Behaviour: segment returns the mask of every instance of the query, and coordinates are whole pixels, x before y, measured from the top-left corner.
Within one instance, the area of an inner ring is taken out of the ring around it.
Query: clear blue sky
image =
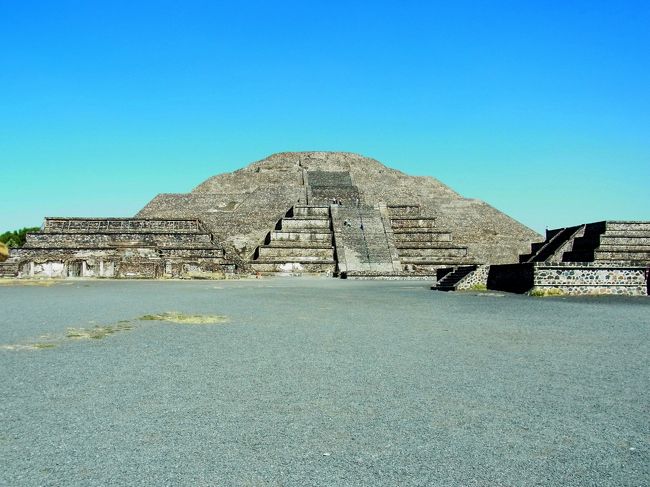
[[[604,219],[650,219],[650,2],[604,1],[495,2],[491,1],[416,2],[260,1],[0,1],[0,231],[40,224],[44,216],[132,216],[158,192],[187,192],[209,176],[238,168],[275,152],[301,150],[341,150],[365,154],[410,174],[434,176],[465,196],[482,199],[537,230]]]

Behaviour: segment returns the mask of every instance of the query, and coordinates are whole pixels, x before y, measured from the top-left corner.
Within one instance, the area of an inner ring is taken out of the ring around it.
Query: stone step
[[[431,245],[435,246],[438,242],[452,242],[452,235],[448,232],[428,232],[426,233],[414,233],[416,234],[404,233],[394,234],[395,238],[396,246],[405,248],[412,247],[416,247],[419,245]]]
[[[276,243],[281,241],[292,242],[296,241],[305,242],[316,242],[327,243],[328,245],[332,245],[332,234],[319,231],[318,232],[310,231],[297,231],[275,231],[271,232],[271,241]]]
[[[636,262],[646,262],[650,263],[650,251],[637,251],[605,250],[599,249],[594,252],[594,260],[601,261],[613,261]]]
[[[436,219],[434,218],[415,217],[409,218],[401,217],[403,218],[391,218],[391,226],[394,230],[401,229],[419,229],[426,228],[430,229],[436,227]]]
[[[618,233],[611,233],[607,232],[600,237],[600,244],[613,245],[613,244],[632,245],[650,245],[650,232],[638,231],[640,232],[630,232],[626,234]]]
[[[283,218],[281,225],[283,231],[290,231],[312,229],[330,230],[330,219],[304,218]]]
[[[450,233],[448,232],[440,231],[436,231],[430,228],[422,228],[411,227],[407,228],[393,228],[393,232],[396,238],[402,238],[406,240],[412,239],[414,235],[423,234],[431,234]],[[404,235],[404,238],[399,236]]]
[[[590,235],[588,236],[575,238],[573,242],[571,251],[576,252],[587,251],[592,251],[599,246],[599,235]]]
[[[293,211],[294,218],[297,217],[325,217],[329,218],[330,211],[328,206],[294,206]]]
[[[420,249],[421,250],[433,249],[454,248],[465,248],[454,244],[449,241],[436,241],[406,242],[398,241],[394,243],[398,251],[404,250],[404,251]]]
[[[609,251],[632,252],[650,252],[650,244],[642,245],[634,245],[612,244],[603,243],[596,249],[599,251]]]
[[[332,249],[333,247],[331,243],[326,241],[311,241],[289,240],[271,240],[269,243],[264,245],[264,247],[285,248],[289,247],[290,248],[317,249]]]
[[[445,266],[466,265],[475,263],[472,258],[468,257],[453,256],[443,257],[434,257],[429,256],[425,257],[400,257],[401,265],[406,265],[411,264],[418,265]]]
[[[594,258],[594,250],[576,250],[563,253],[562,262],[574,262],[578,263],[583,262],[593,262]]]
[[[467,276],[475,271],[478,266],[474,265],[472,266],[461,266],[450,272],[440,279],[432,289],[443,291],[455,291],[457,288],[459,283]]]
[[[212,245],[212,240],[209,234],[146,234],[142,233],[114,234],[104,234],[98,233],[94,234],[74,233],[59,234],[51,233],[35,233],[27,235],[25,248],[96,248],[101,247],[151,245],[174,247],[201,243]]]
[[[270,247],[264,246],[259,248],[259,258],[267,258],[284,259],[288,258],[306,260],[326,260],[333,259],[334,253],[333,248],[315,248],[293,247]]]
[[[166,257],[194,257],[211,258],[215,258],[224,259],[224,251],[221,249],[208,248],[200,249],[188,249],[180,248],[182,249],[172,248],[163,248],[159,250],[160,255]]]
[[[299,255],[297,256],[268,256],[260,257],[250,262],[253,263],[275,263],[292,262],[329,263],[334,262],[333,258],[322,257],[316,256],[311,256]]]
[[[325,220],[326,221],[330,220],[329,214],[327,215],[297,215],[293,214],[295,215],[291,217],[284,217],[283,220],[290,220],[307,221],[316,220],[321,222]]]
[[[65,218],[47,217],[43,226],[43,231],[47,233],[164,233],[200,233],[201,225],[199,221],[195,219],[166,220],[154,219],[126,218]]]
[[[389,215],[392,218],[398,218],[419,217],[421,209],[419,205],[413,204],[408,205],[391,205],[387,206]]]
[[[263,274],[267,273],[271,274],[284,273],[328,273],[333,274],[336,270],[336,263],[332,261],[328,262],[310,262],[296,263],[283,261],[281,262],[256,262],[251,262],[250,266],[253,272],[258,272]]]
[[[424,273],[419,273],[399,271],[389,272],[361,271],[350,271],[340,276],[345,279],[356,280],[416,280],[420,281],[429,280],[427,281],[435,280],[435,273],[428,272]]]
[[[519,259],[520,263],[529,262],[543,262],[555,258],[560,258],[555,255],[563,251],[573,240],[574,244],[577,236],[581,230],[584,232],[584,226],[575,226],[556,229],[547,232],[547,239],[541,245],[537,244],[531,247],[531,254],[521,255]],[[584,239],[586,237],[579,237]]]
[[[646,221],[645,222],[639,221],[619,221],[609,222],[609,221],[605,223],[607,233],[614,231],[626,234],[631,231],[637,231],[650,232],[650,222]]]
[[[401,259],[412,257],[424,258],[453,257],[463,257],[467,256],[468,249],[465,247],[454,247],[450,246],[446,247],[441,246],[433,248],[398,248],[398,253]]]

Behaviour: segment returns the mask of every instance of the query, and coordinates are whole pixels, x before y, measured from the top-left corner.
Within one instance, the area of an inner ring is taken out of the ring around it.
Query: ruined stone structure
[[[230,255],[237,255],[259,272],[330,272],[349,277],[430,275],[441,266],[475,263],[512,263],[539,235],[483,202],[464,198],[433,178],[408,176],[371,159],[349,153],[306,152],[277,154],[237,171],[210,178],[188,194],[160,194],[137,215],[142,218],[199,218]]]
[[[434,289],[441,290],[466,289],[474,285],[482,285],[491,289],[521,293],[608,294],[647,295],[648,291],[648,277],[650,273],[650,222],[626,221],[603,221],[547,231],[545,240],[532,244],[530,252],[521,255],[517,264],[483,266],[477,270],[464,267],[439,271],[439,279]]]
[[[432,177],[413,177],[389,168],[374,160],[350,153],[322,152],[278,153],[237,171],[212,177],[187,194],[159,194],[132,219],[47,219],[41,232],[30,234],[25,248],[13,254],[4,272],[11,266],[22,275],[133,277],[189,277],[216,272],[319,272],[351,278],[431,278],[439,268],[516,262],[519,254],[526,252],[539,235],[484,202],[464,198]]]
[[[113,218],[107,219],[60,218],[46,218],[41,232],[28,234],[25,246],[12,251],[11,263],[4,263],[4,273],[14,272],[24,277],[44,276],[49,277],[101,277],[112,278],[207,277],[221,273],[234,271],[234,265],[226,262],[223,249],[216,245],[211,235],[205,231],[198,220],[182,219],[170,220]]]

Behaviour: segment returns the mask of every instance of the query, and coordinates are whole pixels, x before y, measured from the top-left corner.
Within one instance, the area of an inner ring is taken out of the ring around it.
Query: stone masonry
[[[442,267],[493,264],[515,262],[539,235],[482,201],[464,198],[432,177],[413,177],[387,167],[375,160],[355,154],[338,152],[298,152],[276,154],[239,170],[210,178],[186,194],[159,194],[133,218],[47,218],[42,231],[30,234],[25,247],[14,252],[0,272],[25,276],[74,277],[205,277],[226,272],[295,273],[313,272],[352,278],[423,278],[434,275]]]
[[[322,235],[325,242],[331,237],[336,272],[350,276],[365,274],[385,275],[434,273],[439,266],[452,265],[514,262],[539,235],[483,202],[462,197],[434,178],[410,176],[387,167],[377,161],[356,154],[335,152],[300,152],[276,154],[237,171],[212,177],[187,194],[162,194],[157,196],[137,214],[141,218],[198,218],[224,247],[228,255],[236,255],[260,271],[278,272],[332,272],[330,251],[323,247],[309,255],[305,248],[319,249],[318,245],[302,246],[303,250],[278,250],[291,247],[280,242],[292,239],[289,230],[294,227],[297,240],[314,240],[309,235]],[[330,212],[321,222],[311,222],[290,213],[297,208],[328,208],[314,212]],[[331,229],[321,228],[328,219]]]
[[[603,221],[547,231],[546,239],[532,244],[530,252],[520,255],[520,264],[491,265],[488,278],[488,286],[493,289],[515,292],[574,294],[614,294],[643,295],[648,294],[648,278],[650,274],[650,222],[632,221]]]
[[[234,272],[236,266],[225,259],[223,249],[215,243],[212,237],[197,219],[177,219],[173,220],[113,218],[109,219],[59,218],[47,218],[40,232],[28,234],[25,246],[12,251],[11,257],[16,273],[21,277],[88,277],[121,278],[205,277]]]

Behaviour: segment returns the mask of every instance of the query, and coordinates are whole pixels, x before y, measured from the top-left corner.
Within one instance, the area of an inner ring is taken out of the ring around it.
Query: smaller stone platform
[[[234,272],[236,265],[225,258],[224,250],[214,240],[211,234],[205,231],[200,221],[195,219],[72,218],[46,218],[41,231],[27,234],[25,245],[19,249],[13,249],[9,260],[3,268],[5,276],[38,277],[162,278],[166,277],[179,278],[207,278]]]
[[[486,283],[488,288],[518,293],[563,294],[610,294],[649,295],[650,257],[650,222],[636,221],[603,221],[558,229],[548,230],[545,241],[532,244],[530,253],[521,255],[519,264],[490,265]]]

